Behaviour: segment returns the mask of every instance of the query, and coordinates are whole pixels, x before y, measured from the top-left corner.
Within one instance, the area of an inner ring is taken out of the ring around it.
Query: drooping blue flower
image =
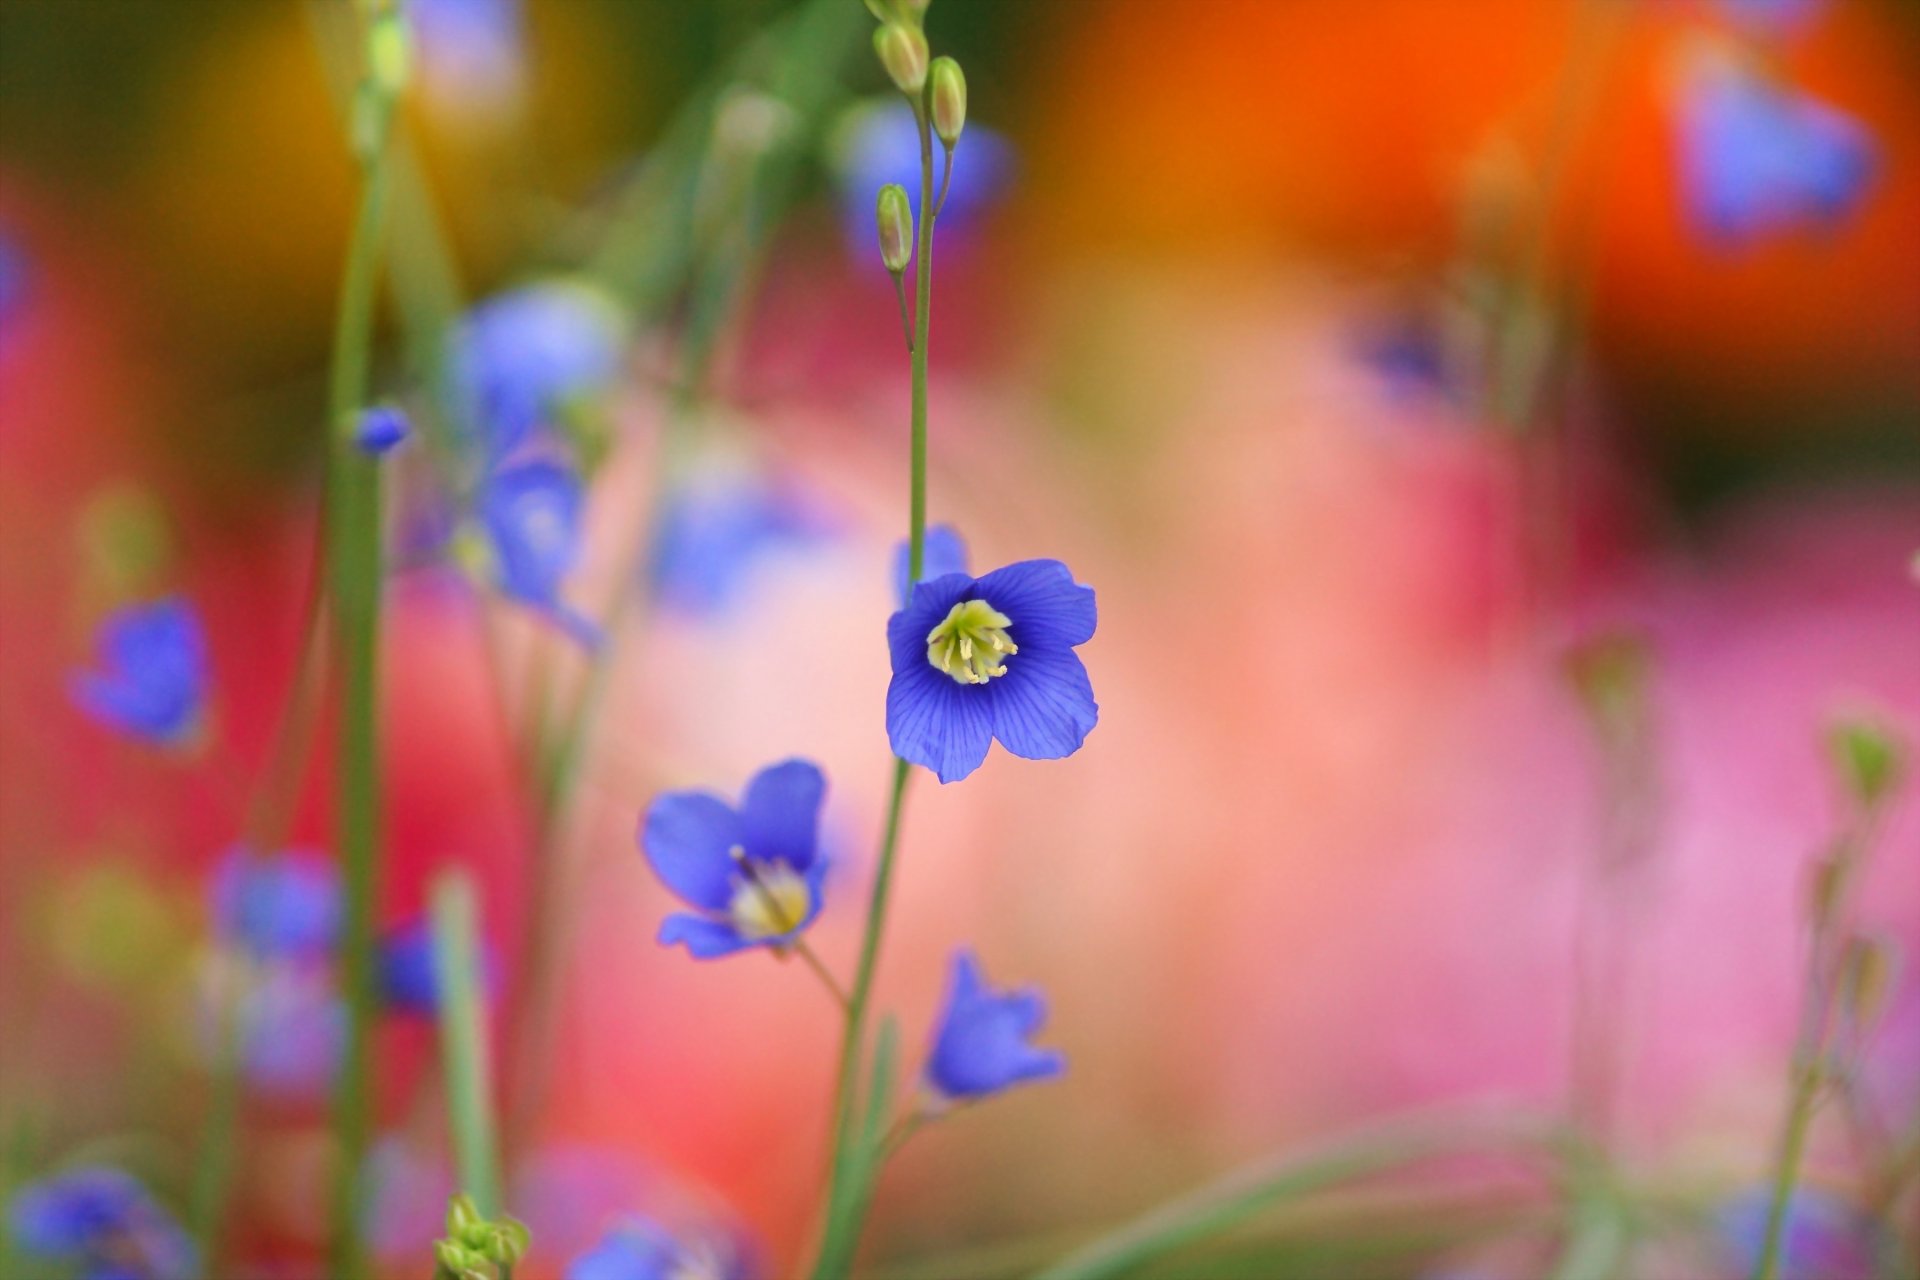
[[[573,1260],[565,1273],[565,1280],[745,1280],[753,1271],[746,1251],[708,1240],[682,1242],[652,1221],[634,1215],[613,1226],[592,1249]]]
[[[1045,999],[1033,989],[997,993],[989,987],[972,952],[963,948],[953,956],[949,987],[924,1073],[927,1085],[943,1097],[956,1100],[979,1099],[1020,1083],[1057,1077],[1065,1070],[1065,1059],[1058,1051],[1037,1049],[1028,1042],[1046,1020]]]
[[[982,763],[994,737],[1012,754],[1030,759],[1057,759],[1077,751],[1097,722],[1098,710],[1086,671],[1074,648],[1092,638],[1097,622],[1094,590],[1075,582],[1069,569],[1057,560],[1029,560],[1009,565],[977,579],[955,572],[915,585],[905,607],[891,616],[887,628],[893,674],[887,695],[886,722],[892,748],[900,757],[933,770],[943,783],[965,778]]]
[[[874,244],[874,212],[876,193],[889,182],[904,186],[917,227],[919,220],[921,162],[918,129],[913,111],[904,101],[894,99],[856,108],[842,124],[837,149],[844,233],[856,259],[880,264]],[[1012,148],[1001,135],[970,120],[954,154],[951,182],[938,222],[941,233],[962,233],[977,224],[1008,187],[1015,168]],[[940,142],[933,139],[936,197],[944,163]]]
[[[415,918],[389,931],[379,942],[376,959],[377,979],[383,1001],[388,1008],[399,1012],[431,1017],[438,1013],[440,999],[431,928],[424,918]],[[498,981],[498,958],[491,946],[483,943],[479,965],[481,986],[489,991]]]
[[[1880,1228],[1860,1209],[1830,1194],[1804,1187],[1794,1192],[1788,1206],[1781,1245],[1780,1280],[1868,1280],[1877,1273]],[[1717,1230],[1733,1274],[1750,1275],[1762,1250],[1771,1202],[1770,1188],[1755,1188],[1728,1202],[1717,1216]]]
[[[161,745],[175,744],[190,736],[201,720],[208,678],[204,633],[197,613],[183,598],[171,597],[149,604],[125,607],[108,616],[97,633],[98,670],[75,672],[69,688],[78,705],[97,720],[136,737]]]
[[[657,524],[652,551],[651,578],[656,597],[663,606],[694,616],[707,617],[722,613],[739,600],[757,567],[783,550],[807,545],[826,533],[825,522],[793,492],[755,477],[722,476],[689,485],[670,498]]]
[[[922,572],[917,581],[924,582],[951,574],[966,574],[968,570],[968,553],[964,540],[953,526],[944,524],[927,527],[925,532]],[[893,564],[893,578],[897,608],[905,608],[909,597],[910,542],[903,539],[895,549]]]
[[[477,433],[478,444],[488,459],[500,459],[528,440],[538,428],[553,426],[569,408],[604,394],[619,372],[624,327],[612,302],[584,285],[546,281],[502,294],[474,308],[456,334],[450,358],[450,374],[463,425]]]
[[[1820,101],[1773,81],[1727,55],[1704,51],[1693,62],[1676,108],[1677,149],[1682,189],[1691,216],[1705,236],[1728,245],[1743,245],[1767,234],[1836,225],[1858,208],[1875,167],[1875,148],[1864,127],[1852,117]]]
[[[187,1235],[136,1180],[118,1169],[86,1166],[22,1187],[13,1198],[9,1226],[15,1246],[22,1254],[75,1267],[78,1280],[187,1280],[197,1272],[196,1250]]]
[[[324,959],[331,952],[343,917],[339,871],[331,859],[309,850],[288,850],[269,855],[256,854],[244,848],[234,848],[221,860],[212,880],[212,903],[217,932],[224,940],[243,947],[259,958],[293,960]]]
[[[355,444],[363,452],[372,456],[379,456],[389,451],[405,440],[411,433],[409,420],[403,411],[393,405],[378,405],[362,411],[356,423]]]
[[[495,583],[504,594],[545,614],[589,648],[598,643],[598,631],[591,622],[560,598],[563,583],[581,557],[584,495],[580,480],[570,466],[545,458],[512,464],[489,475],[476,499],[479,516],[491,552]]]
[[[793,759],[765,768],[750,781],[738,809],[705,791],[669,792],[656,797],[640,822],[639,843],[652,868],[669,889],[697,910],[669,915],[659,931],[662,945],[682,944],[696,960],[716,958],[755,946],[784,946],[811,924],[820,911],[826,860],[818,855],[818,823],[826,783],[820,769],[808,761]]]

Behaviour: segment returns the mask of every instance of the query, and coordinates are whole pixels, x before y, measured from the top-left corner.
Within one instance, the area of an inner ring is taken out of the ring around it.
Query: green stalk
[[[1767,1223],[1754,1273],[1755,1280],[1777,1280],[1782,1259],[1786,1219],[1817,1106],[1821,1077],[1817,1066],[1802,1062],[1796,1072],[1795,1085],[1772,1187]]]
[[[431,897],[434,972],[439,995],[439,1032],[459,1188],[472,1198],[483,1216],[493,1219],[502,1211],[496,1137],[493,1122],[491,1067],[486,1043],[480,987],[476,889],[468,873],[450,870],[436,880]]]
[[[363,1169],[372,1126],[372,1028],[376,1010],[373,913],[379,885],[378,633],[381,596],[381,494],[378,462],[357,450],[350,420],[367,402],[378,282],[390,181],[388,137],[395,103],[370,80],[363,83],[372,126],[358,157],[362,178],[337,315],[327,424],[331,445],[328,522],[328,577],[339,666],[336,835],[344,868],[346,911],[338,961],[348,1015],[345,1052],[336,1093],[334,1121],[337,1160],[333,1270],[338,1280],[354,1280],[366,1274]]]

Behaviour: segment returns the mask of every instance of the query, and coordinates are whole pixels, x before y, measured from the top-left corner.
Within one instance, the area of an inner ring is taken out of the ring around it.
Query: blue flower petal
[[[676,913],[663,920],[657,939],[662,946],[685,945],[692,958],[701,960],[718,958],[773,941],[772,939],[750,940],[742,936],[733,925],[724,921],[692,913]]]
[[[993,732],[991,704],[985,687],[961,685],[925,662],[924,645],[918,661],[896,668],[887,693],[886,720],[890,745],[897,756],[932,770],[943,784],[963,779],[979,767],[990,748]]]
[[[687,791],[662,794],[653,801],[643,820],[638,840],[653,870],[674,893],[692,906],[718,912],[726,910],[732,899],[735,865],[730,851],[743,844],[743,827],[736,812],[716,797],[704,792]]]
[[[1098,622],[1094,590],[1075,582],[1070,569],[1058,560],[1036,559],[1012,564],[982,576],[972,593],[1012,619],[1007,631],[1024,654],[1029,646],[1073,647],[1091,640]]]
[[[326,957],[336,941],[342,917],[342,893],[338,870],[332,860],[311,851],[291,850],[263,856],[237,847],[228,853],[213,875],[212,898],[216,927],[221,937],[265,958],[293,959]]]
[[[178,597],[119,610],[106,619],[99,632],[100,671],[76,673],[70,688],[77,703],[95,719],[129,734],[163,745],[185,738],[200,718],[207,681],[206,641],[196,611]]]
[[[1029,990],[998,994],[989,989],[972,953],[963,949],[954,955],[947,999],[926,1068],[927,1082],[947,1097],[965,1099],[984,1097],[1019,1083],[1058,1076],[1065,1070],[1065,1058],[1056,1051],[1039,1049],[1026,1042],[1045,1020],[1045,1004],[1039,993]]]
[[[923,550],[923,570],[918,580],[922,582],[949,575],[967,573],[968,553],[964,540],[952,525],[940,524],[926,529]],[[895,549],[893,571],[896,601],[899,607],[904,608],[909,597],[909,582],[910,542],[903,539]]]
[[[1028,760],[1062,759],[1077,751],[1098,721],[1098,708],[1086,669],[1078,656],[1069,648],[1023,647],[1019,653],[1007,659],[1007,674],[983,686],[991,705],[992,732],[1010,753]]]
[[[825,779],[820,769],[809,761],[793,759],[763,769],[749,782],[739,812],[742,842],[748,855],[761,862],[783,862],[796,872],[805,872],[815,863],[819,815],[825,791]]]

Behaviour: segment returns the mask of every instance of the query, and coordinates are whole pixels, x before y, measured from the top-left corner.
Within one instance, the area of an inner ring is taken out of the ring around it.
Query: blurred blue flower
[[[1804,1186],[1794,1193],[1788,1205],[1781,1248],[1780,1280],[1867,1280],[1876,1274],[1879,1228],[1865,1213],[1837,1197]],[[1771,1201],[1770,1188],[1755,1188],[1731,1200],[1717,1216],[1717,1227],[1731,1271],[1745,1277],[1756,1267],[1763,1245]]]
[[[435,967],[432,934],[429,922],[417,917],[389,931],[379,942],[376,959],[378,984],[385,1006],[395,1011],[432,1017],[437,1014],[439,1006],[439,984]],[[490,991],[498,981],[498,958],[491,946],[483,942],[480,960],[480,980],[483,990]]]
[[[918,127],[912,109],[900,99],[857,107],[842,124],[836,147],[840,181],[843,228],[854,257],[881,267],[875,240],[875,198],[881,186],[896,182],[905,188],[917,227],[920,216],[920,156]],[[954,153],[951,183],[938,223],[942,233],[962,233],[977,225],[1008,186],[1015,168],[1012,148],[998,133],[970,121]],[[944,160],[938,138],[933,140],[936,196]]]
[[[1027,1041],[1044,1023],[1047,1009],[1042,995],[1031,989],[996,994],[987,984],[973,953],[964,949],[954,954],[948,992],[925,1070],[926,1083],[945,1098],[961,1100],[982,1098],[1023,1082],[1057,1077],[1065,1070],[1065,1058],[1057,1051],[1037,1049]]]
[[[196,1252],[189,1238],[137,1180],[117,1169],[87,1166],[21,1187],[13,1198],[9,1226],[15,1246],[27,1255],[76,1267],[76,1280],[189,1280],[197,1271]]]
[[[744,1252],[705,1242],[689,1244],[679,1241],[653,1221],[631,1216],[610,1229],[594,1248],[576,1258],[566,1270],[564,1280],[745,1280],[752,1270]]]
[[[1837,224],[1857,209],[1875,168],[1875,148],[1859,121],[1824,103],[1768,79],[1729,57],[1710,52],[1697,56],[1676,107],[1677,148],[1682,188],[1691,216],[1703,234],[1721,243],[1739,245],[1767,234]]]
[[[713,959],[755,946],[781,946],[791,941],[818,916],[827,861],[818,854],[818,822],[826,783],[820,769],[810,762],[793,759],[762,769],[749,783],[737,810],[710,793],[698,791],[669,792],[656,797],[643,818],[638,842],[653,869],[668,888],[698,911],[671,915],[663,923],[658,938],[662,945],[683,944],[695,959]]]
[[[244,1078],[258,1092],[285,1100],[309,1101],[323,1096],[332,1086],[344,1046],[347,1026],[346,1009],[328,972],[320,969],[275,963],[254,976],[238,1011],[241,1032],[239,1065]]]
[[[0,352],[8,346],[20,318],[24,313],[30,293],[31,272],[27,255],[10,235],[0,229]]]
[[[1827,7],[1827,0],[1720,0],[1720,7],[1734,20],[1748,25],[1777,30],[1786,30],[1800,27]]]
[[[310,850],[289,850],[269,855],[256,854],[244,848],[234,848],[223,859],[213,875],[212,898],[216,930],[223,940],[244,947],[259,958],[292,960],[325,959],[330,953],[339,932],[342,908],[339,871],[331,859]]]
[[[1073,649],[1093,637],[1097,621],[1094,590],[1076,583],[1067,567],[1057,560],[1028,560],[999,569],[979,578],[956,572],[916,584],[906,605],[889,619],[888,636],[893,675],[887,695],[886,722],[894,753],[934,771],[943,783],[965,778],[982,763],[994,737],[1012,754],[1030,759],[1056,759],[1075,753],[1097,722],[1098,710],[1085,667]]]
[[[200,722],[208,678],[205,638],[197,612],[183,598],[171,597],[153,603],[122,608],[104,620],[96,639],[100,669],[75,673],[69,687],[78,705],[95,719],[131,735],[159,744],[176,744],[190,735]]]
[[[588,648],[598,644],[599,634],[591,622],[559,598],[563,580],[574,568],[581,557],[584,495],[580,479],[570,467],[549,459],[537,459],[510,465],[489,475],[477,498],[479,516],[490,548],[496,586],[508,597],[541,611]]]
[[[449,362],[453,389],[465,428],[478,433],[478,442],[488,459],[502,458],[574,406],[606,393],[619,372],[624,333],[619,315],[612,302],[585,286],[552,281],[523,287],[475,306],[455,336]]]
[[[384,454],[402,442],[409,436],[411,429],[407,416],[397,407],[389,405],[379,405],[363,411],[356,422],[355,444],[364,453],[375,456]]]
[[[409,0],[405,8],[414,32],[424,87],[429,96],[457,107],[473,107],[516,100],[523,87],[525,63],[525,24],[521,0]]]
[[[826,533],[824,522],[789,491],[754,477],[728,477],[690,485],[673,495],[663,511],[654,536],[650,571],[655,595],[662,605],[693,616],[715,616],[737,603],[758,564],[780,550],[805,545]]]
[[[917,581],[924,582],[951,574],[966,574],[968,570],[968,552],[964,541],[953,525],[941,524],[926,528],[923,549],[922,573]],[[897,608],[905,608],[910,594],[909,572],[910,543],[903,539],[895,549],[892,574]]]

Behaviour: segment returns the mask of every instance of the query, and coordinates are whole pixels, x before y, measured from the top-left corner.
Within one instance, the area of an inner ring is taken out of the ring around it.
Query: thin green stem
[[[1797,1069],[1794,1089],[1772,1187],[1767,1222],[1754,1272],[1754,1280],[1777,1280],[1781,1263],[1787,1214],[1817,1107],[1821,1080],[1817,1065],[1803,1062]]]
[[[472,1197],[481,1214],[492,1219],[502,1211],[496,1137],[493,1121],[491,1067],[486,1041],[479,975],[478,912],[476,892],[470,875],[453,870],[438,877],[431,894],[434,972],[438,991],[440,1045],[460,1190]]]

